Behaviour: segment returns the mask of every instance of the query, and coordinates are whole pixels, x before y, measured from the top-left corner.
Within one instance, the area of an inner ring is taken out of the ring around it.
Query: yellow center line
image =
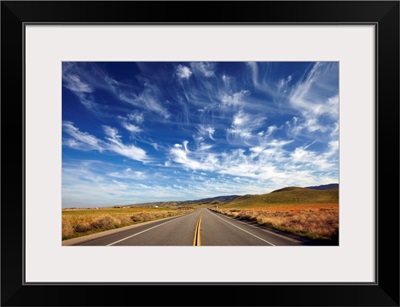
[[[199,246],[201,245],[200,230],[202,216],[202,212],[201,212],[197,221],[196,226],[194,237],[193,244],[193,246]]]

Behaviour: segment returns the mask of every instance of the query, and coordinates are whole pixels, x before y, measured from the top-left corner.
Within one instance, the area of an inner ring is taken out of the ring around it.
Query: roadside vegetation
[[[339,226],[339,216],[338,189],[322,190],[314,190],[302,188],[291,187],[275,191],[268,194],[260,195],[248,195],[239,197],[225,203],[214,204],[210,209],[216,212],[230,216],[237,219],[251,221],[264,226],[308,239],[322,241],[328,244],[338,244]]]
[[[124,207],[83,209],[64,209],[62,212],[62,240],[69,239],[82,236],[107,230],[114,229],[135,224],[159,219],[181,215],[195,211],[198,207],[188,205],[184,206],[176,206],[156,208],[140,207],[132,207],[128,208]]]

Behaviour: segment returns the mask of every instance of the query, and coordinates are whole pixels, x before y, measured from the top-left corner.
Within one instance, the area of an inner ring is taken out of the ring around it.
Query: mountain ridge
[[[337,183],[332,183],[328,184],[315,186],[311,186],[305,187],[305,188],[317,190],[324,190],[336,188],[339,188],[339,184]]]

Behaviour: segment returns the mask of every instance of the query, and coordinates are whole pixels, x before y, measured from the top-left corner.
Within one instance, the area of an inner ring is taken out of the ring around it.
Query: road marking
[[[111,246],[118,243],[133,237],[148,231],[158,227],[166,224],[186,216],[188,215],[183,215],[183,216],[176,218],[161,224],[155,226],[148,229],[144,230],[140,232],[127,237],[114,242],[107,245],[105,246]],[[192,214],[194,213],[189,213]]]
[[[201,221],[203,212],[201,212],[198,219],[196,226],[195,233],[194,235],[193,246],[201,246],[200,229],[201,225]]]
[[[215,217],[216,217],[229,224],[253,236],[273,246],[276,246],[270,242],[266,240],[245,230],[227,221],[215,214],[214,213]]]
[[[261,228],[258,226],[253,225],[248,223],[248,222],[238,220],[237,222],[241,223],[244,225],[246,225],[255,229],[257,229],[261,231],[265,232],[274,236],[277,236],[284,239],[295,243],[299,243],[301,241],[292,238],[285,235],[284,235],[270,231],[271,230]]]

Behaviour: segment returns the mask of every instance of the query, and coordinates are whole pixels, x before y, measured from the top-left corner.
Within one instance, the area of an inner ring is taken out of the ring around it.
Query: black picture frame
[[[1,1],[1,214],[1,306],[263,306],[399,306],[399,1],[256,1],[252,2],[230,1],[86,1]],[[24,279],[24,204],[25,178],[24,83],[24,25],[28,23],[65,23],[98,24],[105,23],[147,23],[186,24],[193,23],[232,24],[373,24],[376,30],[376,180],[375,185],[376,221],[376,282],[371,284],[349,283],[294,284],[282,283],[265,284],[261,283],[228,283],[111,284],[106,282],[97,284],[25,284]]]

